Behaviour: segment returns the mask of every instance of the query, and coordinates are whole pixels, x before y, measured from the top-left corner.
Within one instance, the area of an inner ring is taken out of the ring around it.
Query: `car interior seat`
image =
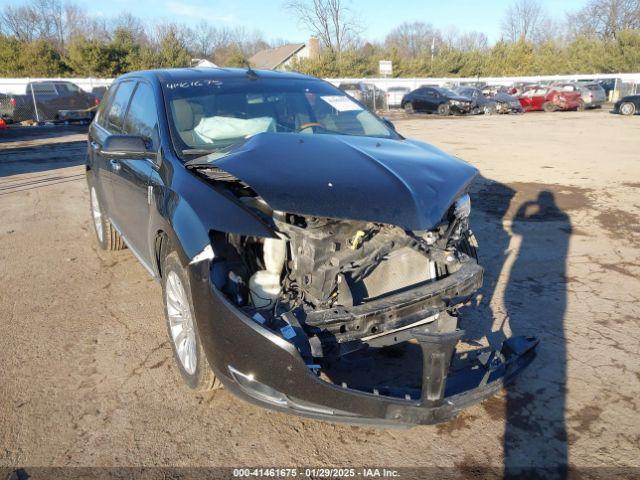
[[[171,102],[172,112],[176,127],[181,138],[187,145],[194,146],[200,143],[194,132],[194,128],[201,121],[203,114],[203,109],[201,105],[184,99],[178,99]]]

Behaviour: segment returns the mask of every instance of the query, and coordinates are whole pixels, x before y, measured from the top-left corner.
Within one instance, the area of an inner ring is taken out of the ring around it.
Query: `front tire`
[[[576,111],[581,112],[585,110],[585,105],[584,101],[580,100],[577,109],[576,107]]]
[[[545,102],[543,105],[543,110],[548,113],[555,112],[557,109],[556,105],[554,103],[550,102]]]
[[[485,105],[483,108],[483,113],[486,115],[492,115],[497,114],[497,107],[494,105]]]
[[[188,274],[175,251],[171,251],[164,259],[162,267],[162,287],[167,328],[173,353],[180,372],[186,384],[192,389],[203,392],[217,389],[223,386],[210,367],[200,340],[195,317]]]
[[[635,114],[636,112],[636,105],[630,102],[625,102],[620,105],[620,106],[619,110],[621,114],[627,116],[631,116]]]
[[[415,111],[412,103],[411,102],[407,102],[406,104],[405,102],[404,109],[405,113],[409,114],[413,114]]]
[[[90,184],[90,206],[94,229],[99,246],[102,250],[115,251],[125,249],[125,242],[106,216],[100,204],[95,186]]]
[[[437,111],[439,115],[444,116],[448,116],[450,113],[450,106],[447,104],[440,104],[438,107]]]

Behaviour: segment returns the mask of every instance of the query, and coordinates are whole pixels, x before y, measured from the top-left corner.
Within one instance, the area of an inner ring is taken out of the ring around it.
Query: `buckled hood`
[[[409,230],[429,230],[438,223],[451,205],[464,191],[477,173],[476,168],[425,143],[403,139],[386,139],[347,135],[262,133],[254,136],[211,164],[241,180],[251,187],[275,210],[312,216],[369,221],[397,225]]]

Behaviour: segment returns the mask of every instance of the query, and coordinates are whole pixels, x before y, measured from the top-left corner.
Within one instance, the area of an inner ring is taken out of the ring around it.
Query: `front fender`
[[[157,208],[162,218],[166,219],[166,229],[158,228],[166,231],[181,251],[182,260],[186,263],[199,253],[210,243],[209,232],[213,230],[249,236],[275,237],[274,231],[264,220],[230,194],[192,173],[176,169],[171,189],[166,189],[157,198]]]

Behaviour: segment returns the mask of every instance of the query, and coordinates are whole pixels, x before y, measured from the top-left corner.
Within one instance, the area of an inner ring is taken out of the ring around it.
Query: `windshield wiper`
[[[195,155],[197,156],[201,156],[210,154],[215,152],[219,150],[215,149],[197,149],[193,148],[195,149],[185,149],[181,150],[181,154],[187,156]]]

